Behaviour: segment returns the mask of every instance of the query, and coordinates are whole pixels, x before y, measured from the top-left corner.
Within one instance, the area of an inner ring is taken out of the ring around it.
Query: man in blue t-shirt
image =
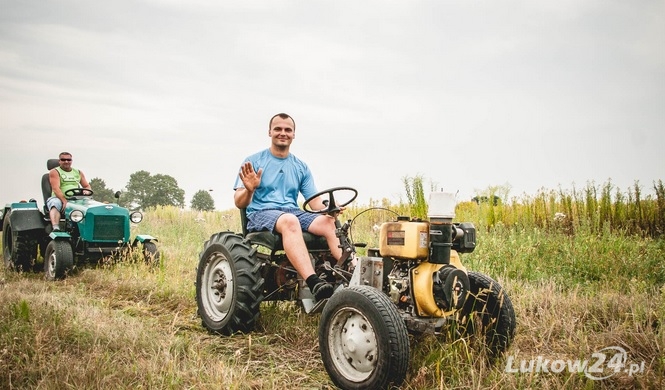
[[[269,148],[248,157],[242,165],[235,183],[234,201],[237,208],[247,208],[247,231],[258,231],[267,230],[281,235],[285,252],[294,267],[305,281],[317,300],[330,297],[334,290],[333,286],[316,275],[301,232],[306,231],[325,238],[334,258],[338,261],[342,254],[335,231],[334,219],[330,216],[306,212],[300,209],[297,202],[300,193],[307,199],[317,193],[312,174],[307,165],[290,152],[290,146],[295,136],[295,122],[288,114],[280,113],[272,117],[269,123],[269,134],[272,143]],[[322,209],[326,208],[318,198],[311,203],[313,209]]]

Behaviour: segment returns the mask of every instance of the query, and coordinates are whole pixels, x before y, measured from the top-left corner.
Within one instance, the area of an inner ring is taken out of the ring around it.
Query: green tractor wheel
[[[51,281],[64,278],[73,267],[73,253],[72,248],[69,242],[61,240],[52,240],[47,246],[44,258],[44,264],[45,278]]]
[[[147,242],[143,242],[143,254],[146,264],[154,266],[158,266],[160,259],[160,253],[155,243],[150,241],[145,241]]]

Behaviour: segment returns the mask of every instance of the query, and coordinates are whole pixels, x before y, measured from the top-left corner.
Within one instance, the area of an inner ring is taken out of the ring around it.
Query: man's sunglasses
[[[68,161],[72,161],[72,159],[62,159],[61,157],[60,161],[67,162]]]

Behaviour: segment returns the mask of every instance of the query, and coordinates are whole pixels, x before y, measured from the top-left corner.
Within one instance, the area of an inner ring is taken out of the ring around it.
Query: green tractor
[[[5,267],[19,272],[38,271],[42,266],[47,280],[62,279],[71,271],[76,263],[90,262],[95,263],[106,257],[128,254],[130,250],[141,250],[145,260],[151,264],[158,264],[160,256],[156,243],[157,239],[149,235],[138,235],[130,241],[130,222],[136,224],[142,221],[143,215],[138,211],[131,212],[115,203],[103,203],[93,199],[93,191],[85,188],[75,188],[65,192],[68,201],[63,216],[59,222],[60,230],[53,231],[46,205],[46,201],[52,192],[47,173],[42,176],[41,187],[45,205],[41,209],[35,199],[7,204],[0,215],[0,226],[2,230],[3,254]],[[50,159],[46,162],[48,171],[58,166],[58,159]],[[43,259],[43,266],[38,260],[38,252]],[[121,194],[116,192],[116,199]]]

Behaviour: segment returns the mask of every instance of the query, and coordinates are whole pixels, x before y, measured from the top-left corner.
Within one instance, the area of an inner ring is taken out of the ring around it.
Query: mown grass
[[[237,210],[200,213],[161,207],[146,213],[146,220],[134,231],[158,236],[163,263],[157,268],[149,268],[137,256],[122,262],[107,262],[97,267],[82,266],[62,282],[44,282],[42,274],[18,274],[4,270],[0,271],[0,389],[73,389],[126,388],[151,389],[334,389],[320,361],[317,334],[318,315],[308,317],[293,303],[264,302],[258,330],[250,334],[223,338],[205,332],[196,313],[194,285],[198,255],[203,243],[214,231],[241,229]],[[488,274],[502,284],[513,301],[518,321],[516,336],[505,357],[489,364],[481,346],[473,341],[431,336],[413,339],[410,367],[402,389],[487,389],[636,388],[657,389],[665,387],[665,334],[662,323],[665,318],[665,243],[661,235],[589,223],[589,218],[576,217],[573,231],[553,220],[563,197],[554,200],[550,207],[536,207],[536,200],[494,205],[459,204],[457,220],[473,221],[479,229],[477,251],[462,256],[467,268]],[[644,363],[644,372],[631,375],[623,371],[599,382],[570,371],[530,373],[505,372],[508,356],[518,362],[541,357],[549,359],[590,359],[593,353],[610,345],[625,348],[631,363]],[[361,214],[354,221],[354,240],[375,246],[379,235],[372,227],[395,217],[390,211],[376,210]],[[385,202],[372,206],[388,207],[409,216],[409,205],[391,205]],[[343,216],[352,219],[367,207],[351,206]],[[530,210],[532,222],[520,215],[518,210]],[[536,216],[547,223],[536,223]]]

